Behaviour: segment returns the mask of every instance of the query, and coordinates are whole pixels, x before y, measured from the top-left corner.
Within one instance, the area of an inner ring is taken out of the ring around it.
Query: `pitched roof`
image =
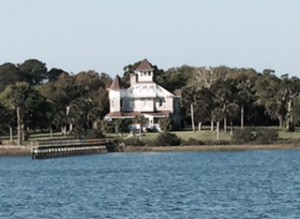
[[[108,89],[109,90],[120,90],[122,86],[121,85],[121,80],[119,76],[117,74],[116,76],[112,83]]]
[[[153,69],[153,68],[150,62],[146,59],[144,59],[136,69],[136,71],[152,71]]]

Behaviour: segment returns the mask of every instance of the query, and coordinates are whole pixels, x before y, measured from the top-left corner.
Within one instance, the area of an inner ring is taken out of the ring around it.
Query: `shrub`
[[[224,140],[218,140],[220,141],[215,141],[215,145],[229,145],[232,143],[230,141]]]
[[[278,132],[277,130],[269,129],[265,129],[267,130],[263,130],[257,133],[256,137],[256,141],[255,142],[259,144],[270,144],[274,142],[278,139]]]
[[[245,144],[250,142],[254,140],[255,138],[250,129],[238,129],[233,132],[232,141],[235,144]]]
[[[127,138],[129,139],[124,139],[124,144],[127,146],[143,146],[146,144],[138,138]]]
[[[162,131],[168,131],[172,130],[174,125],[174,121],[169,117],[165,118],[163,118],[159,120],[159,125]]]
[[[155,139],[153,140],[146,140],[145,146],[157,146],[156,140]]]
[[[159,134],[155,141],[158,147],[159,146],[176,146],[180,145],[181,141],[181,139],[175,134],[168,132],[164,132]]]
[[[101,130],[97,129],[93,129],[91,130],[90,130],[87,132],[85,137],[90,139],[99,138],[104,138],[105,136],[102,132]]]
[[[206,140],[205,143],[204,141],[205,145],[229,145],[232,143],[230,141],[224,140],[214,140],[208,139],[210,140]]]
[[[204,145],[205,143],[199,140],[197,140],[194,138],[190,138],[187,140],[181,140],[181,144],[184,145]]]
[[[103,120],[101,123],[101,128],[102,132],[107,133],[115,133],[115,128],[113,123],[106,120]]]
[[[120,133],[118,132],[122,133],[130,131],[129,130],[128,126],[131,124],[131,120],[125,119],[117,119],[114,123],[115,134],[116,133]]]

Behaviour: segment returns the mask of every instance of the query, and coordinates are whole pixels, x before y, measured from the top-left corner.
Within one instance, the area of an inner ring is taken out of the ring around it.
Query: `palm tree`
[[[141,135],[142,131],[142,126],[146,124],[147,120],[144,116],[145,115],[139,114],[138,114],[134,117],[133,121],[138,127],[139,125],[139,137],[141,141],[142,137],[142,133]]]

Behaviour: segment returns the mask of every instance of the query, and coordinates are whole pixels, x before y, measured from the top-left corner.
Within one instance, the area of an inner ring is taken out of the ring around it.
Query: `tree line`
[[[196,123],[199,129],[205,124],[209,124],[219,130],[221,125],[225,131],[234,125],[271,125],[278,124],[282,129],[292,131],[299,121],[300,109],[300,80],[296,77],[289,77],[287,74],[277,77],[274,70],[268,69],[260,73],[250,68],[230,68],[225,66],[211,67],[210,68],[185,66],[171,68],[165,71],[155,66],[156,81],[171,92],[181,91],[182,125],[192,125],[194,131]],[[53,68],[48,70],[46,64],[36,59],[29,59],[20,64],[6,63],[0,65],[0,130],[2,134],[10,135],[11,142],[14,134],[18,134],[18,143],[21,144],[32,131],[47,131],[51,133],[60,131],[63,135],[74,134],[79,137],[89,130],[101,129],[103,118],[109,112],[108,87],[113,79],[106,73],[98,73],[94,71],[83,71],[76,74],[69,73],[60,68]],[[125,86],[129,86],[129,74],[133,72],[140,62],[125,66],[121,80]]]

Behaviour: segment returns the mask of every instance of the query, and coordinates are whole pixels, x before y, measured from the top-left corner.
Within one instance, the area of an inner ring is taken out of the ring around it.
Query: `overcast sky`
[[[300,77],[300,0],[295,0],[0,0],[0,64],[7,62],[20,63],[30,58],[36,58],[46,63],[48,68],[57,67],[76,74],[81,71],[94,70],[100,73],[105,72],[113,76],[117,74],[122,75],[124,66],[146,58],[153,64],[166,70],[171,67],[177,67],[185,64],[193,66],[214,66],[225,65],[231,67],[251,67],[259,71],[269,68],[276,70],[277,76],[286,73]]]

